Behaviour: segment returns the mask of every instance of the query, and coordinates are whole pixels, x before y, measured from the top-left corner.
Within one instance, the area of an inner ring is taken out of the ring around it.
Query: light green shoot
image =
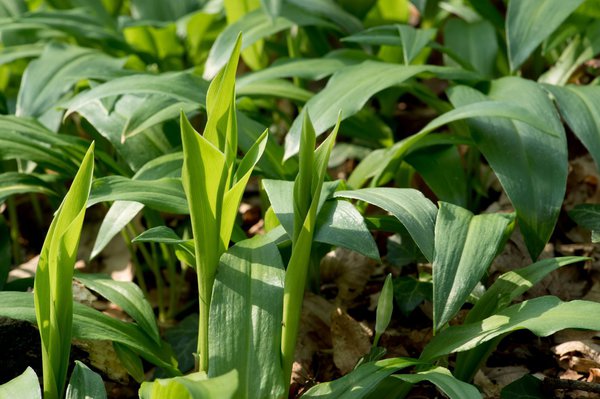
[[[315,132],[307,112],[305,114],[299,156],[299,171],[294,186],[294,230],[292,242],[292,252],[285,276],[281,351],[282,355],[282,364],[286,388],[289,388],[291,374],[305,287],[310,256],[320,195],[327,168],[329,158],[339,127],[341,114],[333,131],[325,141],[315,150]]]
[[[241,45],[241,36],[239,36],[228,63],[212,81],[207,94],[207,110],[208,118],[203,135],[198,134],[182,112],[181,119],[181,129],[184,158],[182,173],[182,180],[189,206],[195,246],[196,269],[198,278],[199,302],[198,368],[202,371],[208,371],[208,321],[211,297],[215,276],[220,257],[228,248],[238,209],[244,190],[254,167],[264,152],[267,140],[267,130],[263,133],[236,167],[237,143],[237,128],[235,98],[235,77]]]
[[[64,395],[71,342],[73,307],[72,281],[78,246],[94,169],[94,143],[92,143],[86,154],[70,188],[52,222],[42,248],[35,277],[34,296],[36,316],[41,339],[44,392],[44,399],[58,399]]]

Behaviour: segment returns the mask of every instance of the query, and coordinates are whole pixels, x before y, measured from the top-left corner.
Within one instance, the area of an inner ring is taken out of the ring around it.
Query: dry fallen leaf
[[[321,261],[321,278],[324,283],[333,281],[337,286],[339,291],[337,297],[339,303],[346,306],[362,293],[370,277],[375,269],[376,262],[356,252],[342,248],[338,248],[326,254]]]
[[[340,308],[336,308],[331,314],[331,332],[333,347],[333,356],[334,362],[342,374],[346,374],[352,370],[357,363],[359,359],[368,353],[370,349],[372,332],[369,328],[354,319]]]

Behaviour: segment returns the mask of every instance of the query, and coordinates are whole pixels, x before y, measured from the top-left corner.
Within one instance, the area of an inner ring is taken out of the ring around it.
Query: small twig
[[[600,384],[583,381],[563,379],[551,378],[546,377],[543,381],[543,387],[545,392],[550,392],[556,389],[569,390],[577,390],[596,393],[600,393]]]

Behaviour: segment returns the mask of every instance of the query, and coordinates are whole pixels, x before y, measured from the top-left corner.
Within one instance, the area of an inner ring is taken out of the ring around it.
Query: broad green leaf
[[[468,203],[467,178],[462,163],[462,159],[456,146],[438,146],[434,147],[426,147],[424,150],[411,153],[406,158],[406,162],[414,167],[435,194],[439,200],[452,203],[466,208]],[[438,173],[441,169],[445,173]]]
[[[543,390],[542,381],[538,378],[530,374],[527,374],[522,377],[512,382],[504,387],[501,392],[501,399],[542,399],[546,396]]]
[[[176,377],[168,379],[157,379],[152,382],[143,382],[139,392],[139,399],[232,399],[235,397],[238,386],[238,374],[236,370],[232,370],[226,374],[212,378],[208,378],[204,372],[197,372],[180,377]]]
[[[279,16],[280,13],[282,8],[282,4],[284,0],[261,0],[261,7],[262,5],[264,11],[273,19],[274,19]]]
[[[468,121],[472,137],[494,171],[517,212],[517,220],[532,259],[537,258],[553,231],[565,192],[567,172],[567,150],[565,133],[557,112],[547,95],[538,85],[530,81],[514,77],[507,77],[492,82],[488,97],[473,89],[462,86],[458,86],[450,91],[449,98],[454,105],[460,108],[469,104],[492,102],[510,103],[536,121],[513,118],[509,120],[489,117],[475,118]],[[503,111],[509,109],[502,104]],[[517,97],[514,93],[521,93]]]
[[[174,21],[193,11],[198,9],[202,3],[192,0],[183,0],[172,2],[167,2],[160,0],[132,0],[131,4],[133,17],[140,20],[161,21]]]
[[[51,196],[55,196],[56,194],[52,189],[48,187],[47,183],[36,175],[16,172],[7,172],[0,174],[0,204],[4,202],[8,197],[15,194],[32,193],[37,193]]]
[[[113,348],[120,362],[130,375],[139,383],[143,382],[145,380],[145,376],[144,367],[141,359],[138,354],[127,346],[117,342],[113,342]]]
[[[38,59],[31,62],[27,68],[22,79],[16,106],[16,115],[39,117],[56,106],[57,101],[79,81],[85,79],[107,80],[118,77],[126,73],[122,68],[125,60],[112,58],[93,50],[52,43],[47,46],[42,54]]]
[[[345,119],[357,113],[373,95],[387,88],[403,83],[419,74],[427,71],[438,74],[438,77],[459,78],[470,80],[477,78],[475,74],[464,70],[452,68],[431,66],[405,66],[373,61],[366,61],[356,65],[345,67],[334,74],[327,83],[326,87],[308,101],[300,114],[294,121],[286,138],[285,147],[285,158],[287,159],[298,152],[300,135],[304,114],[308,113],[314,125],[316,134],[319,135],[335,124],[339,109]]]
[[[280,16],[273,20],[261,9],[254,10],[246,14],[234,23],[227,26],[218,37],[211,48],[208,58],[206,62],[203,75],[205,79],[212,79],[222,67],[226,64],[233,49],[239,33],[242,32],[243,36],[241,48],[243,50],[249,47],[258,41],[273,34],[289,29],[294,25],[303,26],[329,26],[329,23],[304,11],[300,8],[291,4],[287,4],[282,8]]]
[[[44,373],[44,396],[50,398],[60,398],[64,392],[70,353],[73,318],[72,284],[73,270],[76,259],[78,246],[92,180],[94,167],[94,143],[92,143],[69,190],[57,212],[50,226],[41,251],[35,278],[34,294],[36,319],[41,339],[42,362]]]
[[[80,8],[66,10],[44,10],[38,9],[9,20],[0,24],[0,33],[8,31],[34,36],[34,40],[65,39],[75,40],[87,45],[91,41],[98,45],[109,46],[114,49],[129,50],[124,42],[121,34],[117,30],[116,24],[112,20],[107,21],[88,9]]]
[[[526,267],[507,272],[498,277],[494,283],[492,284],[469,312],[465,320],[466,323],[479,321],[509,306],[511,302],[541,280],[550,273],[558,268],[578,262],[583,262],[590,258],[572,256],[566,257],[546,259],[536,262]]]
[[[357,18],[347,12],[334,1],[332,0],[286,0],[286,6],[284,9],[294,5],[301,9],[309,15],[315,15],[319,17],[325,18],[333,22],[343,30],[349,33],[353,33],[363,30],[362,24]],[[298,13],[294,14],[289,14],[291,19],[299,25],[303,19],[298,19]]]
[[[600,86],[567,86],[563,87],[547,85],[542,86],[551,93],[557,104],[563,118],[572,130],[585,146],[595,162],[597,167],[600,168]]]
[[[133,50],[138,53],[142,53],[144,58],[149,58],[153,61],[158,63],[163,69],[182,69],[183,65],[181,59],[185,53],[185,49],[177,35],[176,25],[174,23],[161,26],[137,25],[128,25],[123,30],[124,37]]]
[[[563,329],[572,328],[595,330],[600,329],[600,322],[597,318],[589,316],[600,312],[600,304],[594,302],[579,300],[567,302],[562,302],[558,298],[550,296],[543,296],[511,306],[481,321],[457,326],[451,326],[435,336],[425,348],[421,355],[421,360],[428,361],[455,352],[460,352],[474,348],[478,345],[516,330],[526,329],[538,336],[545,337]]]
[[[369,231],[366,227],[363,218],[351,204],[338,201],[325,201],[337,187],[338,182],[326,182],[320,195],[321,205],[318,210],[317,222],[315,226],[314,241],[320,242],[353,250],[373,259],[379,260],[377,247]],[[279,221],[291,238],[294,230],[293,182],[264,179],[262,182],[272,207]]]
[[[143,209],[144,205],[138,202],[130,201],[115,201],[110,208],[103,220],[97,235],[91,255],[91,259],[99,254],[115,235],[119,233],[128,223],[132,221],[139,212]],[[183,154],[180,152],[160,156],[146,163],[137,171],[133,178],[137,180],[153,180],[165,177],[180,177],[183,160]]]
[[[506,32],[510,67],[512,71],[517,70],[540,43],[550,35],[577,7],[583,3],[583,0],[573,0],[569,1],[555,0],[521,1],[517,0],[511,0],[508,5],[506,20]]]
[[[496,37],[496,32],[493,25],[489,21],[485,20],[470,23],[458,18],[452,18],[446,22],[444,30],[444,45],[453,51],[454,53],[472,66],[474,70],[485,76],[492,77],[494,73],[498,51],[498,45]],[[457,65],[449,57],[445,63],[451,66]]]
[[[409,25],[394,24],[396,25],[386,25],[373,27],[342,39],[342,41],[353,42],[374,45],[378,45],[397,46],[402,47],[404,61],[405,65],[409,65],[427,44],[435,37],[436,29],[416,29]]]
[[[498,214],[484,214],[475,216],[466,209],[441,201],[436,221],[435,230],[435,248],[432,268],[433,272],[433,309],[434,333],[439,331],[461,308],[501,248],[505,231],[511,221],[508,217]]]
[[[236,81],[236,86],[239,90],[251,83],[267,80],[294,77],[298,77],[313,80],[320,80],[334,73],[343,67],[356,64],[365,60],[366,55],[363,53],[352,53],[342,50],[330,52],[322,58],[312,59],[300,59],[298,58],[276,61],[267,68],[243,75]]]
[[[432,300],[432,284],[428,282],[423,282],[408,276],[401,276],[393,280],[394,288],[394,296],[397,306],[404,315],[407,316],[426,299]]]
[[[25,397],[29,399],[42,399],[42,396],[38,378],[35,372],[31,367],[27,367],[27,369],[20,375],[5,383],[0,386],[0,397],[8,399],[11,398]]]
[[[137,214],[144,208],[144,204],[133,201],[115,201],[106,214],[103,220],[95,240],[90,257],[91,260],[100,254],[100,253],[121,230],[134,219]]]
[[[88,147],[83,147],[83,142],[70,136],[54,134],[34,119],[4,115],[0,115],[0,156],[3,160],[12,159],[20,159],[29,160],[67,176],[74,176],[77,171],[79,160],[75,161],[69,152],[65,151],[65,148],[78,146],[82,149]]]
[[[198,331],[198,314],[194,313],[182,320],[172,328],[165,331],[165,340],[170,344],[177,359],[178,364],[178,368],[181,372],[186,373],[194,368],[194,355],[197,349]]]
[[[434,204],[426,198],[419,191],[412,189],[386,188],[367,188],[365,189],[346,191],[338,191],[333,196],[337,198],[346,198],[364,201],[381,208],[389,212],[401,222],[406,228],[425,256],[431,261],[434,259],[434,227],[437,210]]]
[[[592,231],[592,242],[595,243],[600,242],[600,204],[581,204],[576,206],[569,212],[569,216],[579,225]]]
[[[74,278],[90,289],[96,292],[121,308],[158,344],[160,344],[160,337],[154,314],[151,306],[145,298],[143,293],[137,285],[131,282],[123,281],[116,281],[107,276],[98,274],[89,274],[77,273]]]
[[[9,63],[19,59],[26,58],[31,58],[40,56],[42,54],[44,47],[39,44],[24,44],[22,45],[18,45],[6,47],[0,49],[0,65]]]
[[[207,86],[205,81],[189,72],[170,72],[158,75],[142,74],[138,74],[116,78],[95,87],[78,95],[69,102],[66,115],[71,114],[91,102],[118,95],[129,94],[144,95],[153,94],[164,95],[180,101],[187,102],[197,103],[201,104],[205,103],[205,94],[207,90]]]
[[[90,398],[95,399],[107,399],[106,390],[103,382],[101,376],[94,372],[81,362],[76,360],[66,393],[66,399],[86,399]]]
[[[180,374],[176,367],[176,362],[170,350],[165,344],[157,345],[137,324],[124,322],[106,315],[98,311],[77,302],[73,302],[73,329],[72,334],[73,338],[95,340],[105,340],[118,342],[127,346],[151,363],[163,368],[173,375]],[[25,292],[7,292],[0,292],[0,316],[36,323],[36,319],[33,294]]]
[[[212,296],[209,323],[209,376],[216,376],[235,368],[238,372],[239,382],[237,396],[245,398],[280,397],[284,392],[284,386],[280,358],[281,322],[282,318],[284,269],[282,260],[276,245],[269,240],[269,236],[257,236],[251,239],[242,241],[228,250],[221,258]]]
[[[422,364],[420,361],[408,358],[391,358],[361,365],[350,373],[336,380],[319,384],[308,390],[302,397],[305,398],[323,398],[332,399],[336,398],[345,399],[359,399],[364,397],[374,390],[378,384],[390,375],[401,369]]]
[[[4,0],[0,2],[0,16],[5,17],[3,16],[10,17],[15,17],[20,15],[24,13],[28,10],[27,5],[24,0]]]
[[[164,110],[164,102],[154,100],[167,98],[170,102],[172,98],[156,95],[130,95],[126,94],[107,105],[102,99],[89,102],[77,109],[78,113],[90,123],[103,137],[107,139],[125,164],[134,171],[138,169],[148,162],[172,150],[172,146],[169,142],[160,128],[154,123]],[[140,126],[134,118],[141,113],[146,119],[146,124]],[[180,111],[179,107],[171,117],[176,116]],[[184,109],[189,110],[190,104],[186,103]],[[194,110],[198,106],[193,104]],[[159,120],[159,124],[165,120]]]
[[[311,98],[314,93],[308,90],[295,86],[293,83],[286,80],[278,79],[249,83],[242,87],[236,92],[240,96],[270,96],[278,98],[285,98],[301,102],[306,102]]]
[[[264,1],[262,0],[224,0],[223,3],[228,25],[232,24],[248,13],[259,8]],[[247,65],[253,70],[259,70],[265,68],[268,62],[268,58],[266,53],[264,40],[259,40],[244,50],[241,55]],[[263,6],[262,11],[269,15],[273,21],[278,15],[272,14],[268,8],[264,7]],[[279,14],[278,10],[274,10]]]
[[[509,306],[514,299],[525,292],[547,275],[560,267],[588,259],[581,257],[563,257],[542,260],[524,268],[508,272],[500,276],[475,304],[463,322],[467,323],[479,321]],[[497,344],[497,340],[492,340],[479,345],[473,349],[457,354],[455,370],[455,376],[461,380],[470,382],[481,365],[484,363],[489,355]]]
[[[415,374],[405,374],[395,375],[392,377],[414,384],[423,381],[429,381],[435,385],[445,394],[451,399],[480,399],[482,396],[478,389],[474,386],[457,379],[452,375],[448,369],[441,367],[435,367],[429,370],[416,372]]]
[[[133,201],[141,203],[148,207],[156,210],[178,214],[188,214],[189,212],[185,196],[182,189],[181,180],[176,178],[166,178],[146,181],[129,179],[121,176],[107,176],[94,180],[88,203],[88,206],[107,201]]]

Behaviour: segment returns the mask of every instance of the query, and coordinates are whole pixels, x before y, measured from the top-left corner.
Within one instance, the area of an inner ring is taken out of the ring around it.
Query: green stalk
[[[122,230],[121,234],[126,244],[128,250],[130,254],[131,260],[134,266],[134,273],[135,273],[138,285],[144,294],[145,298],[150,302],[150,298],[143,274],[141,265],[137,259],[137,256],[133,245],[131,242],[132,239],[129,235],[126,230]]]
[[[309,265],[311,258],[311,251],[315,225],[321,192],[329,158],[341,119],[341,114],[334,130],[315,152],[315,132],[307,112],[304,115],[302,134],[299,157],[299,172],[294,185],[294,229],[292,243],[292,254],[285,274],[284,289],[281,354],[285,388],[287,393],[289,388],[301,313]]]

